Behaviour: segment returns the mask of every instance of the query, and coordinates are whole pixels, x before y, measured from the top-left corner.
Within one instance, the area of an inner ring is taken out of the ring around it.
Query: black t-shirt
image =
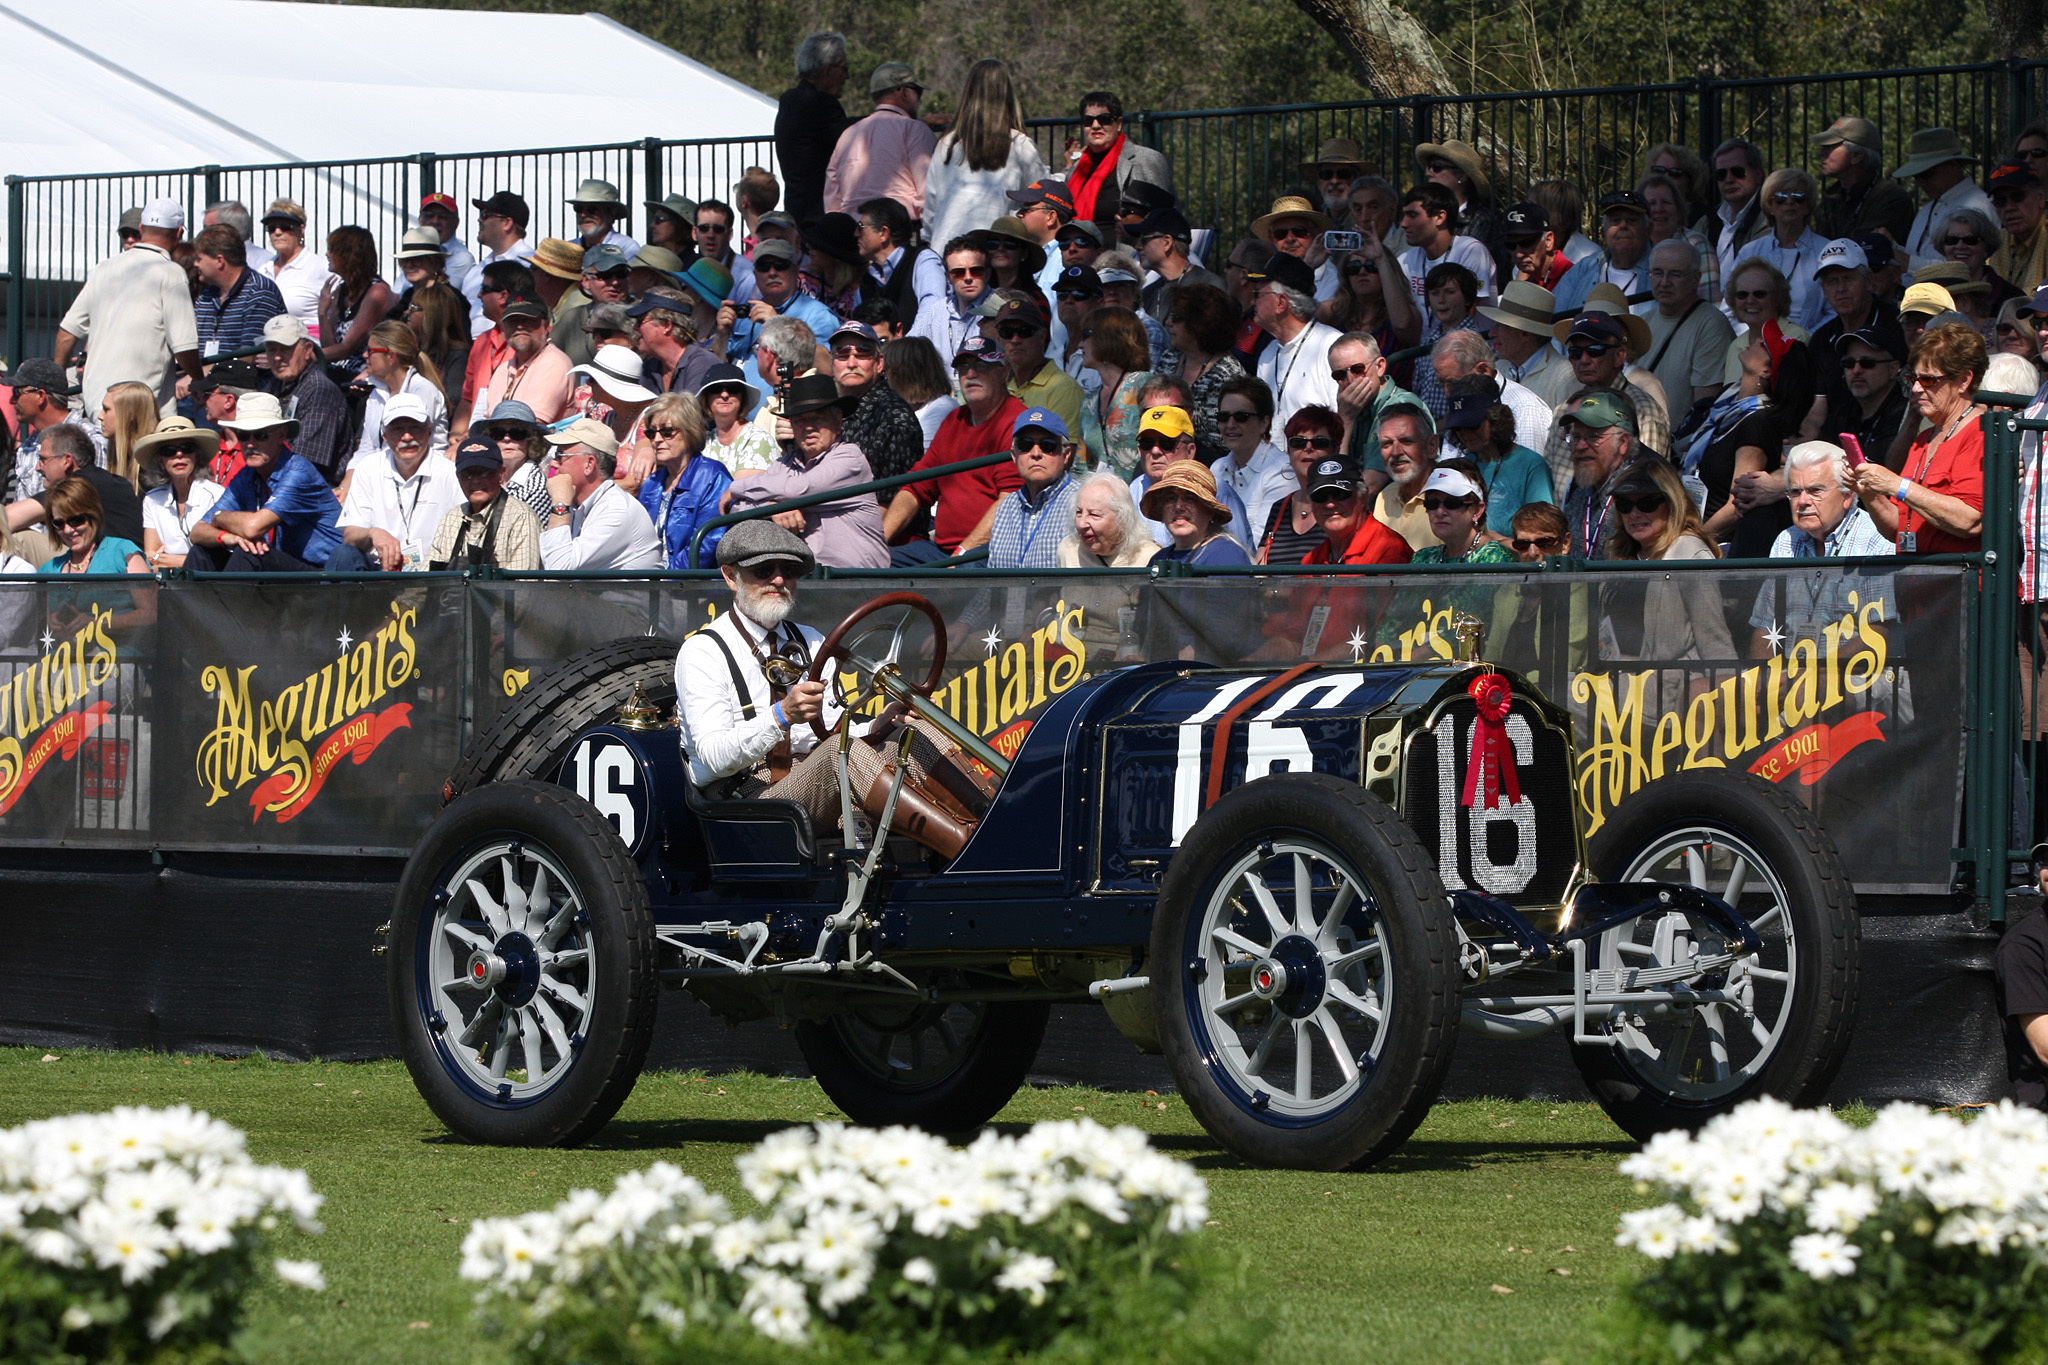
[[[1842,320],[1838,315],[1815,332],[1809,347],[1820,392],[1832,402],[1838,399],[1854,401],[1846,386],[1841,359],[1835,346],[1845,329]],[[1888,337],[1902,352],[1906,349],[1895,306],[1881,299],[1873,299],[1872,318],[1864,330],[1874,330]]]
[[[1708,489],[1704,515],[1710,519],[1729,499],[1739,450],[1754,445],[1764,452],[1766,472],[1774,472],[1781,466],[1784,419],[1777,409],[1767,406],[1747,415],[1725,436],[1707,447],[1696,472]],[[1778,533],[1791,524],[1790,500],[1780,500],[1760,505],[1741,518],[1730,531],[1731,558],[1767,558]]]
[[[1907,416],[1910,407],[1906,394],[1895,386],[1874,416],[1864,417],[1861,402],[1851,396],[1839,399],[1831,397],[1819,439],[1839,444],[1842,433],[1853,435],[1861,446],[1863,455],[1871,461],[1881,463]]]
[[[2044,1067],[2025,1038],[2017,1016],[2048,1013],[2048,912],[2037,912],[2009,925],[1995,952],[1994,963],[2007,1059],[2007,1073],[2020,1103],[2039,1109],[2048,1109],[2048,1067]]]
[[[98,466],[89,466],[77,472],[94,487],[103,506],[103,536],[127,540],[139,547],[143,544],[142,504],[139,496],[125,480]],[[50,494],[47,489],[36,497],[48,516]]]

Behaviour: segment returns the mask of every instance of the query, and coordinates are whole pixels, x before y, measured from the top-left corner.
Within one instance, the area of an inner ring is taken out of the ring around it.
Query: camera
[[[1362,248],[1363,238],[1361,233],[1351,230],[1329,230],[1323,234],[1323,245],[1326,251],[1333,253],[1358,250]]]

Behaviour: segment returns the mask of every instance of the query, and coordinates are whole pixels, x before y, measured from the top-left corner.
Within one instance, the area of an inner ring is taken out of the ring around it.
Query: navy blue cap
[[[1034,427],[1042,429],[1065,441],[1070,439],[1070,434],[1063,420],[1057,413],[1042,407],[1034,407],[1021,414],[1013,424],[1012,435],[1013,442],[1018,434],[1027,428]]]
[[[953,357],[956,369],[960,361],[968,360],[991,365],[1007,365],[1007,357],[996,342],[976,333],[965,338]]]
[[[1054,294],[1066,294],[1098,298],[1104,292],[1098,272],[1090,266],[1070,266],[1063,270],[1053,285]]]
[[[829,336],[827,343],[828,347],[844,336],[855,336],[879,348],[881,344],[880,338],[871,326],[863,322],[849,320],[841,323]]]
[[[1463,393],[1449,396],[1446,414],[1441,424],[1446,429],[1472,429],[1486,421],[1492,408],[1500,402],[1498,385],[1490,385],[1487,392]]]
[[[1260,283],[1275,282],[1304,295],[1313,297],[1316,291],[1315,272],[1305,261],[1284,252],[1275,251],[1269,260],[1262,266],[1245,270],[1247,279]]]
[[[1133,235],[1141,240],[1149,236],[1164,234],[1179,239],[1191,238],[1192,230],[1185,216],[1175,207],[1169,205],[1153,210],[1136,227]]]
[[[1851,239],[1863,249],[1869,268],[1874,271],[1889,268],[1896,253],[1891,238],[1884,233],[1878,232],[1857,236]]]
[[[480,436],[467,436],[455,451],[454,462],[457,473],[471,469],[490,469],[503,470],[503,458],[495,443]]]

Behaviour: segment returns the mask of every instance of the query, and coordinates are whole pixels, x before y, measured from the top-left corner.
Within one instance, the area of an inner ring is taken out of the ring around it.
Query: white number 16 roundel
[[[648,825],[649,798],[640,763],[630,748],[615,738],[596,733],[579,741],[564,764],[563,783],[612,823],[630,852],[637,854]]]
[[[1460,870],[1460,850],[1464,850],[1477,889],[1499,896],[1512,896],[1524,890],[1537,873],[1537,837],[1535,807],[1526,792],[1514,802],[1501,806],[1464,806],[1458,756],[1471,754],[1472,732],[1479,722],[1476,717],[1461,723],[1453,714],[1444,714],[1432,728],[1437,750],[1437,839],[1440,878],[1447,891],[1468,889]],[[1504,723],[1517,768],[1533,766],[1533,736],[1525,716],[1510,713]],[[1507,823],[1514,829],[1513,858],[1495,863],[1489,848],[1490,826]]]

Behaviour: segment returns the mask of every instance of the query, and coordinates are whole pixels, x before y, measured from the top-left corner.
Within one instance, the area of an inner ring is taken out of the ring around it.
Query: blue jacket
[[[699,526],[720,515],[719,504],[724,491],[732,482],[731,475],[717,459],[700,453],[691,458],[669,494],[664,514],[664,471],[658,467],[640,486],[638,498],[653,520],[663,545],[664,567],[671,570],[713,566],[713,555],[725,531],[722,527],[705,536],[699,566],[688,564],[690,542]]]

